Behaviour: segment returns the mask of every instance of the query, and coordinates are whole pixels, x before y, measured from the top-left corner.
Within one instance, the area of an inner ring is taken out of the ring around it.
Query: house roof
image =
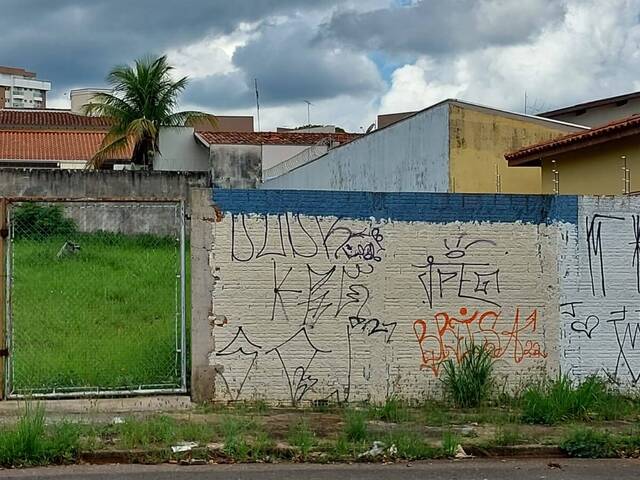
[[[22,130],[0,130],[0,160],[26,160],[59,161],[89,161],[100,146],[105,134],[104,132],[82,131],[44,131]],[[126,160],[131,158],[128,151],[111,160]]]
[[[107,130],[111,125],[111,121],[104,117],[94,117],[75,114],[68,110],[38,109],[0,109],[0,129],[57,129],[90,130]]]
[[[584,132],[579,132],[566,135],[556,139],[540,143],[523,148],[507,154],[504,156],[508,161],[510,166],[524,165],[539,161],[543,157],[581,148],[595,144],[604,142],[640,133],[640,115],[633,115]]]
[[[348,133],[305,133],[283,132],[197,132],[196,137],[203,143],[207,145],[217,144],[222,145],[236,144],[253,145],[306,145],[311,146],[323,140],[328,139],[341,143],[347,143],[363,135],[360,134]]]
[[[585,102],[541,113],[538,115],[545,117],[552,117],[571,113],[612,104],[623,104],[630,100],[640,98],[640,91],[621,95]]]

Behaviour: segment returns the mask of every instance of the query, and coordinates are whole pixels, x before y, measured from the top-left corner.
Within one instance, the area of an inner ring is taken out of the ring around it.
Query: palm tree
[[[108,75],[107,80],[112,88],[112,93],[97,93],[84,108],[86,114],[104,116],[113,120],[113,125],[105,137],[99,149],[88,164],[87,168],[99,168],[107,160],[121,157],[123,152],[131,152],[132,163],[152,169],[154,156],[159,153],[158,140],[161,127],[176,127],[190,125],[199,120],[215,125],[216,121],[212,115],[196,111],[174,112],[179,95],[184,89],[188,81],[187,76],[175,81],[169,73],[174,69],[168,64],[166,56],[155,58],[147,57],[136,61],[134,66],[123,65],[115,67]]]

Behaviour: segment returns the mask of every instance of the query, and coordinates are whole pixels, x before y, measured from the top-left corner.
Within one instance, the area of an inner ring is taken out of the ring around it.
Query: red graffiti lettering
[[[521,339],[522,335],[537,333],[537,310],[535,309],[522,321],[519,307],[515,311],[514,318],[507,321],[502,317],[502,311],[475,311],[470,315],[467,308],[461,307],[457,317],[445,312],[435,313],[433,323],[421,319],[414,321],[414,330],[422,355],[421,368],[431,369],[435,376],[439,375],[440,368],[443,363],[451,358],[458,362],[462,359],[470,343],[485,345],[496,359],[510,358],[517,364],[528,358],[546,358],[547,354],[538,341]]]

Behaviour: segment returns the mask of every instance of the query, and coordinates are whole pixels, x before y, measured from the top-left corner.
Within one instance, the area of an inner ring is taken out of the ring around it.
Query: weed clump
[[[530,423],[553,425],[563,421],[574,420],[587,421],[595,419],[614,420],[628,414],[629,409],[633,407],[632,402],[613,390],[606,381],[596,376],[589,377],[583,382],[576,385],[567,376],[562,376],[554,380],[547,380],[526,389],[522,396],[523,421]]]
[[[494,361],[491,349],[486,345],[470,344],[458,364],[450,359],[444,363],[442,381],[446,392],[457,407],[464,408],[477,407],[488,398],[493,387],[493,373]]]
[[[34,405],[27,403],[24,411],[21,415],[15,427],[3,431],[0,435],[0,465],[6,467],[31,466],[66,463],[72,462],[76,457],[79,450],[80,432],[78,426],[68,423],[59,424],[48,430],[46,429],[44,408],[39,405]]]

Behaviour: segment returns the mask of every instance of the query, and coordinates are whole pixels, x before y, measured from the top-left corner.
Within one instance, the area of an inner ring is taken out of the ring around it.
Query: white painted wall
[[[618,379],[623,385],[637,385],[640,377],[640,197],[580,197],[577,228],[567,227],[563,236],[560,266],[560,314],[562,325],[562,369],[574,378],[583,379],[592,374],[598,374]]]
[[[463,355],[465,341],[486,342],[493,346],[498,377],[517,387],[548,372],[558,362],[557,281],[556,257],[549,247],[557,227],[515,223],[476,223],[374,222],[299,215],[264,216],[227,214],[213,226],[209,269],[213,277],[211,329],[213,350],[209,354],[209,362],[216,370],[216,400],[261,399],[288,404],[323,399],[346,401],[381,401],[392,395],[420,400],[433,396],[441,388],[438,379],[443,361]],[[441,265],[433,270],[433,289],[429,288],[428,256]],[[445,279],[441,293],[439,287],[441,278]],[[437,268],[442,270],[444,277],[438,277]]]
[[[311,145],[262,145],[262,165],[263,171],[276,165],[292,157],[308,148]]]
[[[351,190],[386,192],[407,191],[448,192],[449,148],[449,105],[445,103],[432,108],[404,121],[379,130],[336,149],[330,151],[325,155],[280,177],[265,182],[260,188],[269,189]]]
[[[194,136],[194,129],[190,127],[183,127],[169,128],[163,127],[160,132],[159,141],[160,154],[154,161],[154,170],[165,171],[205,171],[209,170],[209,153],[208,149],[197,142]]]
[[[629,99],[625,104],[618,106],[611,104],[587,109],[585,112],[578,115],[574,112],[559,115],[549,116],[553,119],[586,126],[595,127],[636,114],[640,113],[640,98]]]

